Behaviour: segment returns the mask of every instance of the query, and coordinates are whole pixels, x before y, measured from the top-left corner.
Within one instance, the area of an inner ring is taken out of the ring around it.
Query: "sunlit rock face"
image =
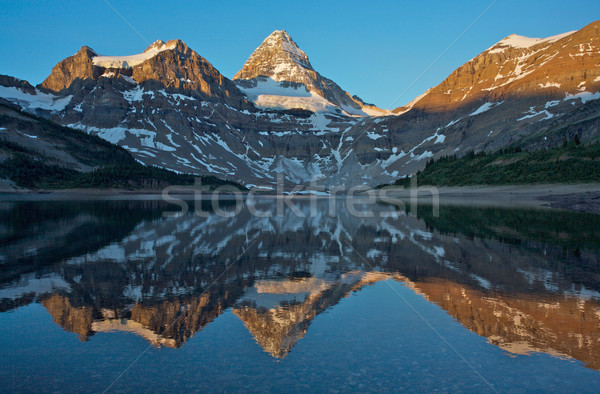
[[[72,306],[69,299],[58,294],[54,294],[44,299],[40,302],[48,311],[53,318],[55,323],[61,326],[66,330],[78,334],[81,340],[86,340],[97,330],[93,329],[94,321],[93,308],[87,307],[83,307],[77,308]]]
[[[278,280],[257,281],[253,287],[247,289],[245,294],[237,303],[233,311],[242,321],[263,349],[275,357],[282,358],[286,356],[299,339],[303,338],[312,320],[320,313],[326,309],[333,306],[349,293],[355,284],[361,281],[361,273],[349,273],[342,276],[341,280],[333,282],[315,278],[302,278]]]
[[[457,69],[446,79],[410,104],[411,108],[435,112],[449,111],[462,106],[466,103],[485,101],[493,105],[510,98],[517,99],[537,96],[548,101],[554,99],[563,100],[569,95],[591,96],[600,90],[600,73],[595,66],[600,58],[600,22],[594,22],[580,30],[569,32],[546,38],[530,38],[513,34],[508,36]],[[394,111],[400,113],[402,106]],[[540,118],[549,115],[540,113]]]
[[[38,213],[37,231],[20,229],[16,212],[34,208],[21,204],[0,205],[2,218],[12,218],[2,230],[2,238],[11,242],[0,248],[0,257],[6,274],[0,284],[0,305],[5,312],[38,301],[46,308],[56,324],[88,341],[98,332],[122,331],[143,337],[154,346],[180,347],[224,312],[236,315],[266,352],[279,359],[287,356],[298,342],[310,334],[310,323],[349,295],[371,284],[395,279],[444,310],[471,331],[487,338],[491,343],[513,353],[540,352],[577,359],[592,368],[599,368],[597,353],[600,322],[600,273],[597,267],[600,224],[594,215],[548,211],[525,211],[488,208],[466,210],[459,207],[442,207],[438,217],[424,207],[414,216],[385,205],[369,206],[377,214],[372,219],[350,216],[343,205],[330,211],[329,200],[317,202],[317,215],[310,215],[310,201],[298,200],[297,209],[307,217],[299,217],[288,210],[283,217],[255,217],[244,209],[235,217],[183,215],[164,219],[161,213],[174,207],[155,202],[52,203]],[[58,242],[53,249],[43,239],[56,240],[51,223],[63,223],[62,239],[96,239],[86,248],[66,248]],[[16,245],[25,250],[38,246],[40,252],[11,265],[9,258]],[[262,199],[255,202],[257,209],[275,214],[274,200]]]
[[[52,72],[39,87],[56,93],[66,90],[75,94],[78,87],[76,81],[82,82],[88,80],[100,81],[103,77],[107,81],[118,79],[131,84],[140,84],[147,81],[154,81],[155,86],[193,91],[208,98],[219,99],[230,105],[244,108],[244,98],[230,81],[224,77],[205,59],[192,50],[182,40],[173,40],[166,42],[158,41],[152,44],[142,54],[127,56],[101,56],[89,47],[83,47],[74,55],[60,62],[53,68]]]
[[[543,352],[556,356],[576,359],[582,361],[591,368],[600,369],[600,357],[595,350],[599,347],[598,327],[600,316],[600,302],[596,299],[583,298],[566,295],[555,295],[547,297],[537,297],[531,294],[509,295],[496,292],[489,294],[480,290],[458,285],[448,281],[434,281],[413,284],[428,300],[438,304],[468,329],[488,339],[493,344],[513,354],[529,354],[535,352]]]

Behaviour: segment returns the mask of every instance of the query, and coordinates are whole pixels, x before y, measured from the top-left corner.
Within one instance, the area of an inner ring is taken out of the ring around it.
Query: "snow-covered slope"
[[[135,67],[152,58],[162,51],[175,49],[176,45],[176,42],[171,42],[167,44],[159,40],[154,43],[141,54],[117,57],[118,56],[95,56],[92,60],[94,65],[105,68],[116,68],[118,69]]]
[[[282,81],[277,81],[273,79],[265,77],[257,77],[254,83],[243,84],[241,83],[237,85],[255,105],[260,108],[289,109],[303,109],[315,112],[334,112],[339,111],[339,107],[329,101],[320,95],[313,91],[309,91],[305,84]]]
[[[544,38],[533,38],[522,36],[516,34],[512,34],[500,41],[491,48],[490,49],[490,53],[495,53],[502,52],[504,47],[523,48],[529,48],[535,45],[542,44],[549,44],[555,42],[572,34],[576,32],[574,31],[568,32],[553,36]]]

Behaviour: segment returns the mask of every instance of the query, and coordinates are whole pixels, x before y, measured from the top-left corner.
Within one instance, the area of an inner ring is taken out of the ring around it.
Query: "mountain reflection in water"
[[[274,357],[284,358],[305,334],[314,318],[350,294],[381,280],[396,280],[439,306],[464,326],[510,353],[542,352],[581,361],[591,368],[600,370],[600,220],[597,216],[570,212],[481,208],[442,207],[437,218],[424,206],[415,215],[384,204],[369,207],[377,211],[394,211],[392,218],[358,218],[350,215],[342,205],[330,216],[328,200],[320,200],[317,207],[318,216],[309,216],[309,201],[295,202],[308,217],[298,217],[288,209],[283,217],[259,218],[245,210],[233,217],[185,215],[163,219],[162,212],[174,207],[156,201],[38,202],[0,203],[0,311],[5,312],[35,302],[44,306],[58,325],[88,341],[98,332],[121,331],[138,334],[155,346],[178,348],[230,307],[261,347]],[[265,199],[255,203],[262,211],[275,210],[273,200]]]

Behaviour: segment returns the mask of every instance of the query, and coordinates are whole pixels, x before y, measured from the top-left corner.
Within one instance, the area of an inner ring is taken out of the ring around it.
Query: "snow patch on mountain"
[[[469,115],[470,116],[474,116],[482,113],[487,111],[492,108],[501,104],[502,104],[502,102],[492,103],[487,102],[482,105],[479,108]]]
[[[177,43],[166,44],[161,41],[156,41],[144,52],[140,54],[125,56],[96,56],[92,58],[92,62],[96,66],[107,68],[125,69],[134,67],[155,56],[164,51],[175,49]]]
[[[278,81],[272,78],[260,77],[254,81],[253,86],[246,86],[238,83],[238,87],[258,108],[292,109],[303,109],[315,112],[334,112],[340,108],[318,94],[307,89],[306,85],[297,83],[292,83],[285,81]]]
[[[593,93],[585,91],[580,93],[574,94],[568,94],[567,92],[565,99],[563,100],[572,100],[581,99],[581,101],[584,105],[587,101],[595,100],[596,99],[600,99],[600,92]]]
[[[254,102],[257,107],[262,108],[289,109],[296,109],[300,108],[314,112],[329,112],[334,111],[337,107],[327,100],[317,94],[312,93],[309,97],[288,96],[272,95],[259,95]]]
[[[18,280],[1,289],[0,290],[0,299],[16,299],[32,293],[38,295],[56,292],[57,291],[70,291],[71,287],[63,278],[54,274],[53,274],[39,278],[37,278],[32,275],[27,275],[23,276]]]
[[[548,88],[552,87],[561,88],[561,85],[558,83],[554,83],[548,82],[544,84],[541,84],[537,85],[541,88]]]
[[[503,51],[503,47],[509,46],[515,48],[529,48],[535,45],[545,43],[549,44],[555,42],[572,34],[577,31],[571,31],[565,33],[545,38],[531,38],[514,34],[510,35],[497,43],[491,49],[490,47],[489,53],[498,53]]]
[[[526,119],[538,117],[540,115],[544,115],[544,117],[539,119],[538,120],[538,121],[552,118],[554,115],[549,112],[550,111],[544,110],[537,112],[535,111],[534,107],[531,107],[529,111],[528,110],[527,115],[526,115],[518,119],[517,120],[517,121],[521,121]]]
[[[52,94],[42,93],[36,89],[36,94],[34,95],[27,93],[15,87],[0,86],[0,97],[19,105],[29,110],[41,109],[55,112],[64,110],[65,108],[70,102],[73,96],[71,95],[64,97],[58,97]]]
[[[383,137],[383,136],[374,132],[367,132],[367,137],[373,140],[376,140]]]
[[[289,83],[277,81],[271,78],[261,78],[256,80],[256,86],[250,87],[239,86],[240,90],[245,93],[248,98],[253,101],[257,100],[260,96],[269,95],[276,95],[288,97],[303,97],[308,98],[312,96],[310,92],[306,88],[306,86],[298,84],[293,85]]]

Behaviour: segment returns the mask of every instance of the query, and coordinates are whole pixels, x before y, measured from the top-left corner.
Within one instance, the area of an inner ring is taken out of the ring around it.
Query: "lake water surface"
[[[193,212],[166,217],[162,213],[179,209],[162,201],[58,201],[0,202],[0,391],[122,392],[157,391],[350,391],[433,390],[483,392],[537,391],[600,391],[600,216],[572,212],[489,208],[442,207],[436,216],[430,207],[420,207],[416,212],[383,204],[358,207],[376,213],[371,217],[352,216],[343,202],[332,207],[331,200],[297,200],[295,211],[287,207],[277,216],[275,199],[262,198],[229,218],[210,211],[201,217]],[[221,201],[220,210],[234,212],[235,201]],[[256,208],[273,215],[255,215]]]

